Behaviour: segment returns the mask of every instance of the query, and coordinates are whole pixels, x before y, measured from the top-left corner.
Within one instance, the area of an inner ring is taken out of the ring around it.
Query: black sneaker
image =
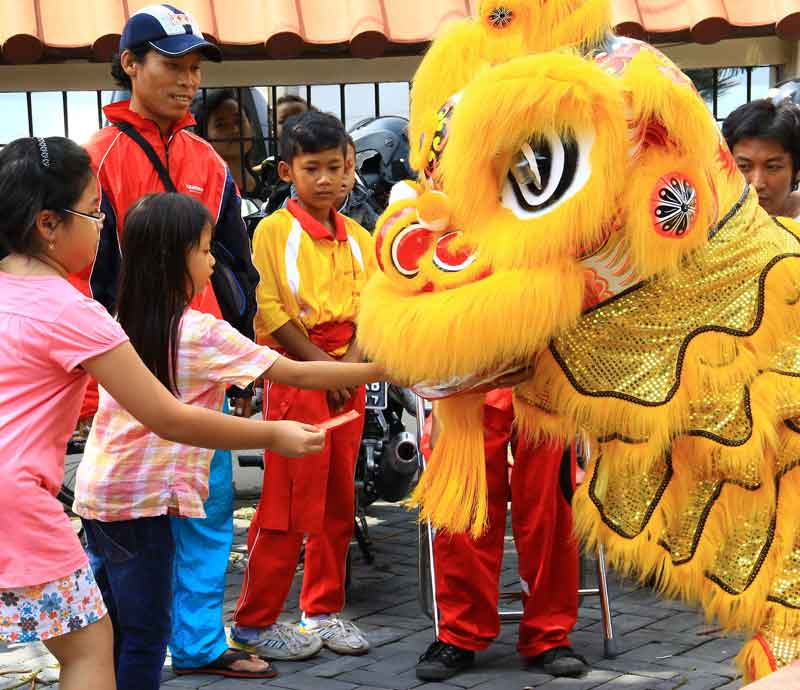
[[[472,666],[476,652],[462,649],[452,644],[435,641],[429,647],[421,656],[416,666],[416,677],[421,680],[432,681],[445,680]]]
[[[543,670],[546,674],[558,677],[578,677],[589,671],[590,668],[585,658],[577,654],[569,646],[563,646],[550,649],[535,657],[528,659],[528,663],[535,668]]]

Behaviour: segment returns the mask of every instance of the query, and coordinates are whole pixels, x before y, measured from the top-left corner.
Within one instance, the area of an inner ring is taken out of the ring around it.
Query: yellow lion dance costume
[[[800,247],[792,221],[773,220],[758,206],[691,82],[667,58],[646,44],[609,35],[609,0],[483,0],[477,19],[455,23],[434,43],[415,77],[411,99],[410,142],[419,181],[399,184],[375,234],[381,271],[364,290],[359,340],[367,355],[428,397],[435,398],[444,432],[413,499],[437,527],[479,534],[487,521],[481,414],[483,394],[469,391],[500,375],[529,366],[531,378],[513,389],[518,430],[533,437],[590,438],[592,461],[575,501],[577,531],[590,547],[601,541],[617,570],[656,580],[664,593],[696,601],[726,628],[755,634],[738,658],[748,680],[759,677],[800,657],[800,311]]]

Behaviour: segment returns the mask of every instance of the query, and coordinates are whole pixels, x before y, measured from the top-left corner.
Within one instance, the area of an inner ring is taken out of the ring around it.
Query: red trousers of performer
[[[439,640],[469,650],[482,650],[489,646],[499,632],[498,593],[505,534],[507,503],[511,497],[513,534],[519,559],[519,572],[523,595],[524,615],[519,627],[518,650],[523,657],[534,657],[552,648],[570,645],[568,637],[577,620],[579,575],[578,547],[572,533],[571,495],[574,488],[574,457],[557,442],[531,447],[519,442],[514,449],[514,465],[509,477],[507,449],[512,437],[513,414],[510,390],[489,393],[484,409],[484,426],[489,508],[489,525],[486,533],[476,541],[467,534],[455,535],[439,531],[434,540],[434,557],[439,618]]]
[[[248,534],[249,559],[234,619],[238,626],[264,628],[275,622],[280,614],[293,581],[304,536],[306,536],[303,582],[299,607],[308,616],[340,612],[344,606],[346,554],[352,537],[354,524],[354,472],[362,434],[365,390],[362,386],[341,413],[354,409],[363,414],[358,420],[328,432],[325,447],[321,453],[300,458],[287,458],[268,451],[265,455],[265,470],[262,496]],[[270,383],[265,391],[265,418],[270,419],[290,419],[313,424],[328,420],[332,415],[328,407],[325,391],[307,391]]]

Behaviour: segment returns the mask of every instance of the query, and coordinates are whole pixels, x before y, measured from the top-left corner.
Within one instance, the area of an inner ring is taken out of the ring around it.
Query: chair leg
[[[434,555],[433,550],[434,530],[430,520],[418,523],[418,600],[423,611],[427,615],[433,620],[435,640],[439,638],[439,615],[436,594],[436,579]],[[416,415],[417,427],[416,436],[418,452],[417,457],[420,478],[426,467],[426,463],[422,450],[423,445],[422,441],[423,431],[426,415],[424,401],[421,397],[416,396]]]
[[[604,640],[604,657],[611,660],[620,654],[616,638],[614,634],[608,586],[605,556],[604,548],[601,544],[597,549],[597,565],[598,587],[601,605],[601,610]]]

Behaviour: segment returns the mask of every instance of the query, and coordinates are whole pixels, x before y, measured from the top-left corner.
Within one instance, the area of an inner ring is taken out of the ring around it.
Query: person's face
[[[307,111],[308,107],[302,103],[296,102],[288,102],[277,105],[276,118],[276,135],[279,142],[282,135],[283,125],[287,119],[295,116]]]
[[[202,56],[200,52],[195,52],[179,57],[167,57],[151,49],[139,63],[130,51],[125,51],[121,59],[123,68],[131,79],[132,85],[132,98],[136,101],[144,116],[154,121],[164,129],[185,116],[200,84]]]
[[[758,195],[760,205],[771,215],[783,215],[794,182],[791,155],[776,139],[746,138],[734,145],[732,152],[737,165],[747,180],[755,189]]]
[[[348,144],[347,149],[347,154],[345,160],[343,179],[340,193],[337,202],[338,200],[341,204],[347,196],[353,189],[355,182],[355,150],[352,145]]]
[[[248,118],[243,114],[240,122],[239,105],[234,99],[226,99],[209,115],[207,130],[212,145],[222,158],[226,160],[239,158],[242,150],[240,145],[241,138],[245,155],[252,146],[252,129]]]
[[[345,164],[345,156],[341,148],[335,148],[316,153],[302,153],[295,156],[290,166],[283,161],[279,164],[279,173],[284,181],[292,182],[296,189],[298,197],[306,206],[314,210],[327,211],[333,206],[341,190],[344,178]]]
[[[199,243],[188,252],[186,261],[190,280],[188,290],[190,299],[201,292],[207,285],[214,270],[215,260],[211,252],[212,229],[210,225],[206,225],[202,231]]]
[[[92,175],[78,200],[68,209],[57,209],[42,211],[37,220],[37,228],[44,247],[44,253],[68,273],[76,273],[81,271],[95,259],[104,216],[99,209],[99,196],[96,178]]]

